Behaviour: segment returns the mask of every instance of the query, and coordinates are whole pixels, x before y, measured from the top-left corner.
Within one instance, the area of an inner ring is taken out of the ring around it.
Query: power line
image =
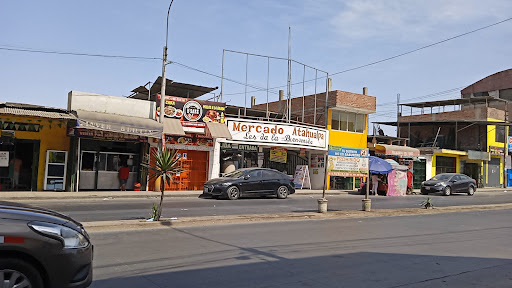
[[[154,57],[133,56],[117,55],[97,54],[70,52],[55,51],[43,50],[27,48],[18,48],[0,47],[0,50],[14,51],[19,52],[40,53],[45,54],[52,54],[63,55],[80,56],[97,57],[108,58],[129,59],[150,60],[162,60],[162,58]]]

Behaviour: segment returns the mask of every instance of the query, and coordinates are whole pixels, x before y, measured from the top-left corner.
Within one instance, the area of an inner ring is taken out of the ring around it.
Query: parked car
[[[421,193],[425,195],[431,193],[438,192],[442,192],[444,196],[448,196],[454,193],[461,192],[466,193],[469,195],[473,195],[476,190],[477,185],[475,180],[463,174],[453,173],[443,173],[439,174],[428,180],[423,182],[421,186]]]
[[[284,199],[290,194],[295,193],[295,185],[291,177],[274,169],[262,168],[244,168],[229,173],[219,178],[212,179],[205,183],[203,189],[203,194],[211,196],[215,198],[223,197],[234,200],[244,196],[257,195],[275,195],[277,198]]]
[[[77,288],[88,287],[92,280],[92,270],[93,248],[89,236],[82,225],[71,218],[54,211],[17,203],[0,201],[0,287],[12,288],[17,287],[46,288],[57,288],[72,287]]]

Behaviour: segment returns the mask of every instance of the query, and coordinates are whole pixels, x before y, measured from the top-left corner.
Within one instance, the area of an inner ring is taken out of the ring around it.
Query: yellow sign
[[[270,161],[282,163],[287,163],[287,150],[286,148],[276,147],[272,147],[270,151]]]

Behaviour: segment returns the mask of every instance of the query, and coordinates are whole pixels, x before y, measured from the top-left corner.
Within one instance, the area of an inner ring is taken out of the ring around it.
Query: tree
[[[162,207],[164,196],[165,187],[166,183],[173,183],[173,175],[184,172],[179,166],[179,161],[177,150],[162,148],[164,149],[155,150],[153,154],[155,161],[154,165],[145,165],[153,172],[150,178],[152,180],[156,179],[161,178],[160,185],[161,190],[160,201],[155,215],[153,221],[159,221],[162,213]]]

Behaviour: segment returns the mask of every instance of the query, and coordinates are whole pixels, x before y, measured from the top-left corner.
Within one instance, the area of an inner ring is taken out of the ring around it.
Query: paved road
[[[95,245],[94,280],[92,288],[138,287],[153,288],[177,287],[240,288],[352,287],[397,287],[414,288],[437,287],[463,288],[470,287],[512,287],[512,249],[509,242],[512,237],[512,210],[496,210],[492,211],[440,214],[417,216],[356,219],[280,222],[224,225],[205,227],[175,228],[144,231],[93,233],[92,238]]]
[[[248,214],[260,214],[317,211],[316,196],[291,195],[288,199],[263,198],[241,199],[235,201],[192,198],[177,198],[169,197],[164,200],[163,217],[179,217]],[[59,211],[71,216],[79,221],[85,222],[90,221],[115,220],[149,218],[152,203],[157,203],[158,198],[146,199],[110,199],[106,200],[47,201],[25,201],[25,202]],[[494,192],[476,194],[472,196],[461,194],[454,195],[447,197],[435,195],[429,195],[433,200],[435,206],[471,205],[486,204],[512,203],[512,193]],[[372,208],[379,209],[419,207],[419,204],[427,197],[422,195],[412,195],[403,197],[372,196]],[[362,195],[355,195],[346,194],[337,196],[328,196],[328,210],[360,210]]]

